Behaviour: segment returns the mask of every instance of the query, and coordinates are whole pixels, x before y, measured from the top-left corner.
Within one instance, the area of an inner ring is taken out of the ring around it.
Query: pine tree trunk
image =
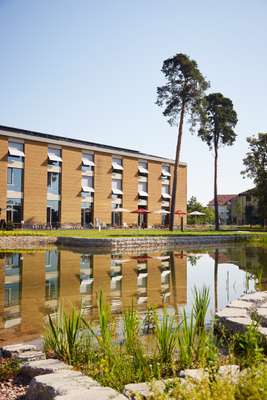
[[[214,268],[214,302],[215,312],[219,311],[218,310],[218,270],[219,254],[219,250],[217,249],[215,249],[215,253]]]
[[[215,152],[214,163],[214,199],[215,217],[215,229],[216,231],[220,230],[219,217],[218,203],[217,192],[217,178],[218,170],[217,172],[218,156],[218,151],[217,144],[215,144],[214,148]]]
[[[176,193],[177,187],[178,173],[180,154],[182,138],[183,130],[183,126],[185,109],[185,105],[183,102],[180,117],[178,132],[177,144],[176,149],[176,153],[174,169],[173,180],[172,188],[171,205],[170,217],[169,226],[169,230],[172,231],[174,230],[175,204],[176,206]]]

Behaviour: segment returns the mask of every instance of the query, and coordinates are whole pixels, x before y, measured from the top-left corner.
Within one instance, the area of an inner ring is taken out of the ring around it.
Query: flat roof
[[[145,159],[169,163],[174,164],[174,160],[159,156],[140,152],[136,150],[102,144],[83,140],[59,136],[57,135],[44,133],[17,128],[8,126],[0,125],[0,135],[10,136],[15,138],[22,139],[29,139],[36,141],[40,141],[49,143],[53,144],[62,145],[81,148],[86,150],[106,152],[107,153],[111,153],[115,155],[122,155],[131,156],[137,158]],[[186,163],[180,162],[180,166],[186,166]]]

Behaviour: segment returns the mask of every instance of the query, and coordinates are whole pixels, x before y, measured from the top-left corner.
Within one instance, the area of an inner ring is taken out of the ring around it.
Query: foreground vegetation
[[[212,399],[220,398],[225,399],[245,399],[242,393],[242,380],[229,391],[229,397],[222,380],[218,378],[217,372],[221,364],[239,364],[242,370],[248,369],[244,379],[244,384],[256,374],[260,387],[253,386],[253,390],[261,390],[262,386],[267,397],[267,387],[261,384],[267,375],[267,371],[265,363],[264,344],[257,330],[257,321],[253,323],[245,333],[233,335],[229,337],[220,328],[220,336],[214,334],[214,326],[206,327],[206,316],[209,304],[209,290],[204,288],[200,291],[195,289],[194,296],[194,305],[189,316],[184,311],[178,322],[177,315],[171,314],[164,308],[161,316],[154,310],[149,309],[143,321],[132,307],[123,313],[121,324],[114,320],[109,307],[100,292],[98,299],[98,320],[97,324],[89,322],[75,309],[68,315],[62,308],[55,319],[50,316],[45,328],[44,341],[44,347],[47,354],[63,360],[106,386],[110,386],[121,391],[126,384],[138,382],[152,382],[160,379],[177,378],[181,370],[188,368],[205,368],[209,374],[209,378],[200,383],[201,387],[184,387],[174,381],[166,390],[172,390],[174,399]],[[155,399],[165,399],[167,395],[155,393]],[[215,397],[220,391],[220,387],[224,388],[225,396]],[[246,393],[250,388],[244,388]],[[256,399],[265,397],[250,397]]]

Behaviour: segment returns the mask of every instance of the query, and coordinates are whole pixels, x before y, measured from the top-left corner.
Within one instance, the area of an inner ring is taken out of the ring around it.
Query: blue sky
[[[226,0],[219,2],[208,0],[189,0],[185,2],[177,0],[97,0],[0,0],[0,124],[127,147],[162,156],[174,157],[177,131],[169,126],[156,105],[156,87],[162,83],[161,69],[163,60],[179,52],[185,53],[197,61],[201,71],[211,83],[211,91],[220,91],[233,101],[239,120],[236,130],[238,137],[235,145],[221,150],[219,156],[219,193],[237,193],[252,186],[251,182],[241,178],[242,160],[247,150],[246,137],[258,132],[267,131],[267,74],[266,70],[267,60],[267,4],[266,0]],[[188,197],[195,194],[200,201],[207,202],[212,198],[213,186],[213,161],[212,154],[200,139],[191,135],[186,126],[182,150],[182,160],[188,163]]]

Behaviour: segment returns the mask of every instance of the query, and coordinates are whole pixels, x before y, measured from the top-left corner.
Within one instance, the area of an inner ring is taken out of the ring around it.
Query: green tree
[[[247,138],[249,145],[249,152],[246,153],[246,157],[242,160],[245,167],[245,170],[240,173],[252,179],[255,185],[255,194],[257,198],[258,202],[258,210],[262,220],[262,222],[265,226],[267,223],[267,133],[259,133],[258,136],[254,136]]]
[[[189,225],[193,225],[197,222],[202,223],[206,223],[213,224],[214,222],[214,210],[211,208],[203,206],[197,199],[194,195],[188,200],[187,207],[187,213],[193,212],[194,211],[198,211],[203,213],[206,215],[196,217],[188,215],[187,220],[187,221]]]
[[[176,151],[173,182],[172,189],[171,208],[169,228],[173,231],[174,223],[176,193],[181,146],[184,120],[187,114],[190,116],[191,128],[195,126],[196,122],[200,115],[202,100],[204,93],[208,86],[208,83],[199,71],[196,61],[190,59],[187,55],[179,53],[163,62],[162,72],[167,81],[165,85],[157,88],[157,105],[164,108],[163,115],[168,118],[168,123],[172,126],[178,125],[178,133]]]
[[[237,115],[233,107],[233,103],[230,99],[225,97],[220,93],[212,93],[205,97],[205,111],[202,115],[201,127],[198,132],[199,137],[208,144],[209,148],[214,151],[214,199],[215,221],[215,231],[220,229],[219,223],[218,200],[217,196],[218,192],[217,187],[218,165],[218,150],[221,145],[232,145],[236,138],[236,134],[233,129],[236,125],[238,120]]]

